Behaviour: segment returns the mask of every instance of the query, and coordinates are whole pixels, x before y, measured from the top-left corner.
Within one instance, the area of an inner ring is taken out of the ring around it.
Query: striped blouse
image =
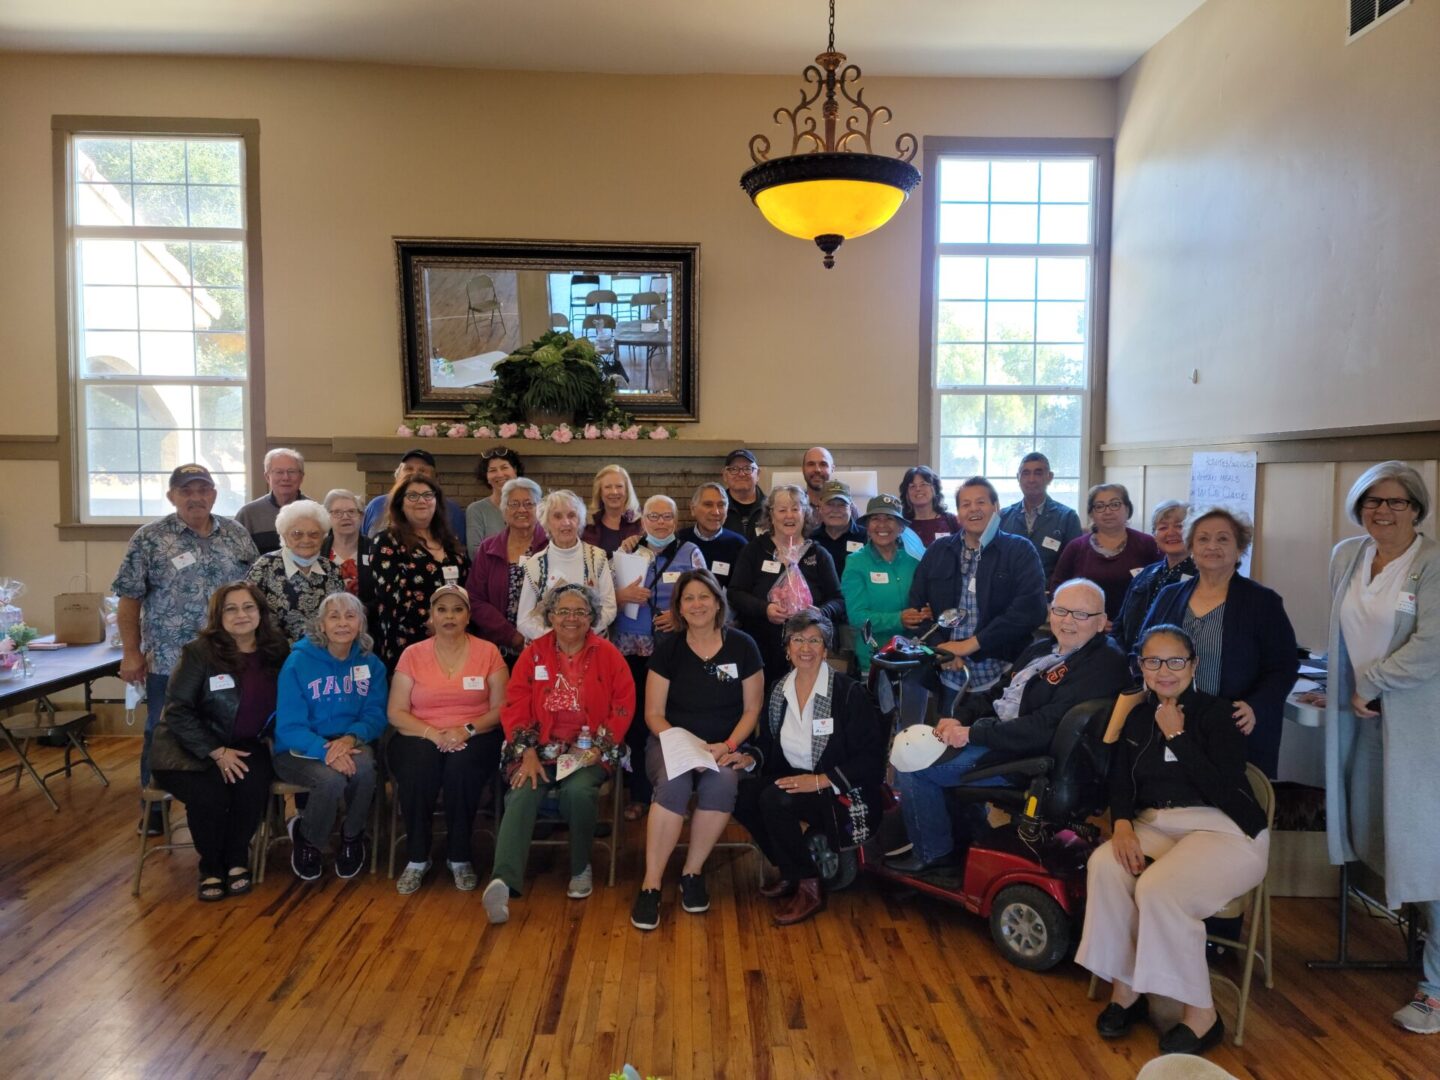
[[[1203,616],[1197,616],[1186,606],[1183,628],[1194,640],[1197,654],[1197,661],[1194,684],[1200,692],[1212,695],[1218,695],[1222,659],[1223,629],[1225,603],[1222,603]]]

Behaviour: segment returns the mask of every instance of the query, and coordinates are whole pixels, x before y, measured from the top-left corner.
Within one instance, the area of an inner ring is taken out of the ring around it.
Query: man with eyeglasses
[[[433,483],[438,483],[436,458],[429,452],[419,447],[405,452],[396,468],[394,475],[396,483],[409,476],[418,475]],[[386,527],[385,515],[391,493],[386,492],[372,498],[366,506],[362,523],[362,531],[367,537],[374,538]],[[446,502],[448,517],[452,530],[462,546],[466,545],[466,528],[465,511],[456,501],[447,497]]]
[[[722,480],[728,493],[729,505],[724,527],[743,536],[747,542],[769,531],[765,492],[758,487],[759,466],[756,456],[749,449],[737,448],[726,457]]]
[[[682,543],[692,543],[702,554],[710,571],[722,586],[726,586],[737,557],[747,542],[744,536],[726,527],[729,499],[725,489],[719,482],[708,481],[699,485],[692,494],[690,508],[694,524],[678,531],[677,538]]]
[[[280,538],[275,525],[276,518],[281,508],[299,499],[308,498],[300,491],[306,470],[303,457],[298,451],[288,448],[275,448],[267,452],[263,460],[263,473],[268,489],[267,494],[243,505],[234,517],[249,533],[259,553],[263,555],[278,550],[280,546]]]
[[[837,575],[843,579],[844,569],[849,555],[861,549],[868,539],[868,535],[855,520],[853,501],[849,485],[842,481],[832,480],[823,485],[814,504],[820,523],[809,535],[815,544],[830,553]]]
[[[1022,458],[1017,476],[1022,495],[1021,500],[1005,508],[1000,514],[1000,528],[1005,532],[1025,537],[1037,550],[1047,582],[1051,578],[1062,549],[1083,532],[1077,512],[1048,496],[1048,488],[1054,477],[1049,460],[1044,453],[1030,452]]]
[[[934,736],[945,745],[936,762],[915,772],[896,772],[906,830],[913,846],[910,852],[885,862],[901,872],[918,873],[945,863],[968,846],[983,818],[983,806],[968,807],[960,823],[952,822],[943,789],[964,784],[969,771],[1048,752],[1061,720],[1072,707],[1088,700],[1113,697],[1132,682],[1126,655],[1102,632],[1106,622],[1103,589],[1086,579],[1071,579],[1060,586],[1049,609],[1049,636],[1037,641],[1020,654],[1009,677],[986,691],[968,694],[935,725]],[[1003,777],[980,781],[980,786],[1004,786]],[[956,836],[956,823],[966,834]]]

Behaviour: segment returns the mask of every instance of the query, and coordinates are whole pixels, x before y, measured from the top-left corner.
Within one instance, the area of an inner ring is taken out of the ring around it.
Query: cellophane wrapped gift
[[[784,616],[788,617],[813,605],[813,597],[810,588],[799,567],[799,560],[808,548],[808,543],[801,541],[785,543],[777,539],[776,544],[777,559],[782,563],[781,575],[769,591],[768,600],[778,606]]]

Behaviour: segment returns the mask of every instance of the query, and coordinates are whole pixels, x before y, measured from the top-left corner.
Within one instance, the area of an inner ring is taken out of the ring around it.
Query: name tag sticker
[[[872,571],[870,574],[870,582],[876,584],[888,584],[890,579],[888,572],[878,571]]]
[[[967,591],[973,594],[977,592],[977,580],[975,576],[971,576],[968,580],[968,586]]]
[[[454,584],[458,580],[459,574],[459,567],[453,564],[449,564],[442,567],[442,575],[445,581],[450,584]]]
[[[1397,612],[1408,614],[1416,614],[1416,594],[1412,592],[1401,592],[1398,597],[1396,608]]]
[[[212,676],[208,681],[210,691],[217,691],[227,689],[232,689],[236,686],[234,679],[231,675],[222,673]]]
[[[485,689],[485,681],[483,676],[465,676],[462,681],[463,689],[468,691],[473,690],[477,691]]]
[[[934,535],[936,540],[942,539],[948,537],[953,534],[947,531],[943,532],[938,532]]]
[[[817,736],[824,735],[831,735],[834,731],[834,717],[822,718],[817,716],[812,719],[812,734]]]
[[[1179,581],[1182,583],[1192,579],[1193,575],[1182,573],[1180,576]]]
[[[765,526],[757,526],[755,529],[755,534],[757,537],[766,535],[770,532],[769,527]]]
[[[537,681],[549,681],[549,675],[546,666],[542,665],[535,665],[533,678]]]
[[[724,663],[717,665],[717,670],[733,679],[738,679],[738,667],[736,663]]]
[[[1130,569],[1129,573],[1132,578],[1138,575],[1144,567],[1137,567]]]
[[[1061,547],[1059,540],[1054,537],[1045,537],[1042,541],[1042,547],[1054,551],[1059,551]]]
[[[662,581],[667,584],[673,584],[677,582],[681,572],[679,571],[667,571],[662,574]]]
[[[864,542],[855,540],[846,541],[846,548],[847,554],[852,554],[858,551],[864,546]]]
[[[366,665],[358,665],[352,668],[352,678],[358,682],[367,682],[370,678],[370,668]]]
[[[371,557],[369,553],[361,555],[360,560],[361,566],[369,566],[371,561]]]
[[[711,568],[714,574],[718,576],[727,576],[731,571],[731,567],[728,562],[720,561],[716,561]]]
[[[781,569],[780,563],[775,560],[766,560],[762,562],[762,572],[769,573],[779,573]]]
[[[1178,759],[1170,748],[1168,746],[1164,749],[1163,760],[1167,763],[1178,763]]]
[[[174,568],[178,570],[182,570],[196,563],[196,558],[194,554],[189,552],[185,552],[172,558],[171,562]]]

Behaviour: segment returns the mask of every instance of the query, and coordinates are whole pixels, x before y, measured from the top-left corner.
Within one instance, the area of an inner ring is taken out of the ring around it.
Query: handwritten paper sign
[[[1256,477],[1258,456],[1256,452],[1220,452],[1207,451],[1193,453],[1190,484],[1189,501],[1194,510],[1202,510],[1207,507],[1219,506],[1246,514],[1253,523],[1255,516]],[[1239,573],[1248,576],[1250,567],[1250,553],[1246,552],[1240,564]]]

